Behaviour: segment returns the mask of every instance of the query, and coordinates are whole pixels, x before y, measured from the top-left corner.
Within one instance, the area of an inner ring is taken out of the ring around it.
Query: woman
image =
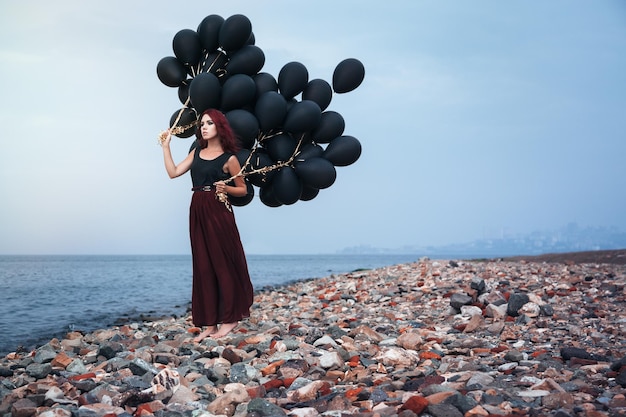
[[[171,132],[167,131],[162,144],[166,171],[170,178],[176,178],[190,170],[193,185],[189,219],[193,272],[192,299],[192,317],[194,325],[206,328],[193,340],[198,343],[208,336],[219,338],[229,334],[243,318],[249,317],[249,310],[253,300],[253,290],[240,237],[230,205],[217,197],[228,195],[245,196],[248,188],[240,175],[228,184],[224,181],[240,172],[241,167],[235,155],[238,149],[237,140],[226,118],[219,110],[210,109],[202,112],[196,132],[197,144],[182,162],[175,164],[170,150]]]

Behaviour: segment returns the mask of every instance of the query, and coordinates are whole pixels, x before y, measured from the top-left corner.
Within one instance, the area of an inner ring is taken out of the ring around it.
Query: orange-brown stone
[[[412,396],[401,406],[400,410],[409,410],[413,412],[419,416],[426,408],[429,404],[427,399],[421,396]]]

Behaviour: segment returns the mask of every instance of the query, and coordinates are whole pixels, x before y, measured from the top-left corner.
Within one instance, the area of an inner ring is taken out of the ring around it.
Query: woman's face
[[[211,139],[217,136],[217,131],[216,127],[214,123],[208,114],[202,116],[200,124],[200,129],[202,138],[206,140]]]

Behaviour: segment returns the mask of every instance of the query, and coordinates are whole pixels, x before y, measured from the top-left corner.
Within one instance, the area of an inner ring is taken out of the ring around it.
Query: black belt
[[[195,191],[209,191],[213,190],[212,186],[195,186],[190,190]]]

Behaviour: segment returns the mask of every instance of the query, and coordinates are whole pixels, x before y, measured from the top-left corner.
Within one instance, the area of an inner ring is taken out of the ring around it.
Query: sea
[[[69,331],[91,332],[95,330],[132,322],[167,317],[182,317],[188,312],[191,294],[191,255],[140,255],[136,256],[90,255],[67,256],[63,255],[0,255],[0,357],[17,350],[31,350],[57,337],[62,338]],[[275,288],[295,281],[313,279],[365,269],[371,269],[418,261],[421,255],[376,254],[372,255],[333,254],[329,255],[247,255],[248,267],[255,290]]]

